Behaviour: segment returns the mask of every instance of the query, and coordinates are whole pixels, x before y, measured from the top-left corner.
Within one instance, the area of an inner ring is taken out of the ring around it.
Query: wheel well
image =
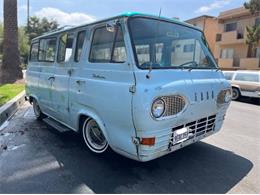
[[[91,118],[89,116],[85,115],[80,115],[79,119],[79,123],[78,128],[79,126],[79,131],[77,132],[81,132],[82,130],[83,124],[86,119]]]
[[[238,87],[234,86],[231,87],[234,88],[238,90],[239,91],[239,95],[240,93],[241,95],[240,90]]]
[[[29,99],[29,103],[32,104],[34,97],[30,96]]]

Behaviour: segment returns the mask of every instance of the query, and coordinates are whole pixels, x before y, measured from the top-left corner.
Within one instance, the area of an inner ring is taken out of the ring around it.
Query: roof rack
[[[70,25],[65,25],[63,26],[58,28],[47,32],[43,33],[43,35],[49,34],[55,32],[57,32],[63,30],[69,29],[74,27],[76,26]]]

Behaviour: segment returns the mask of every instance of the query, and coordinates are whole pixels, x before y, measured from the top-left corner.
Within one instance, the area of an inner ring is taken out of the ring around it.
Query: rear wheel
[[[239,99],[240,95],[240,93],[239,89],[235,88],[232,88],[232,100],[236,100]]]
[[[40,107],[36,99],[33,99],[33,103],[32,101],[33,105],[33,109],[35,116],[37,120],[41,120],[46,117],[41,111]]]
[[[95,153],[103,153],[107,150],[108,146],[108,144],[104,135],[97,123],[94,119],[88,118],[89,119],[85,119],[85,120],[82,127],[82,133],[84,140],[85,143],[90,150]]]

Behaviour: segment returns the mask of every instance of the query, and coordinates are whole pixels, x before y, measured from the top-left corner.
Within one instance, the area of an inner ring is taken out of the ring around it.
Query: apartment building
[[[215,17],[207,15],[203,15],[201,16],[187,20],[186,22],[195,26],[196,26],[202,30],[203,30],[204,33],[210,48],[213,54],[214,54],[216,39],[216,33],[218,29],[218,19]]]
[[[221,12],[217,18],[210,16],[202,16],[188,20],[187,22],[194,25],[202,28],[205,34],[206,38],[209,43],[211,49],[221,69],[237,70],[239,69],[256,70],[260,70],[260,42],[257,46],[253,54],[253,58],[248,56],[248,50],[249,48],[245,41],[247,35],[246,26],[252,26],[260,23],[260,13],[253,16],[249,11],[243,7],[238,8]]]
[[[260,69],[260,42],[257,46],[254,52],[252,57],[249,57],[248,52],[249,48],[245,41],[247,35],[246,26],[260,25],[260,13],[253,16],[249,11],[243,7],[238,8],[226,11],[220,13],[218,17],[218,31],[216,37],[216,42],[214,52],[216,57],[218,61],[219,66],[223,69],[250,69],[255,70]]]

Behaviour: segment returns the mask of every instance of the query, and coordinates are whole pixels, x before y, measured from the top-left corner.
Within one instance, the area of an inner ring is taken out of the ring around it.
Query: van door
[[[40,106],[43,112],[49,115],[53,115],[53,112],[55,112],[55,110],[53,107],[52,96],[53,98],[53,84],[55,80],[54,74],[54,70],[55,66],[54,65],[55,61],[56,47],[56,37],[52,37],[50,38],[44,38],[40,40],[38,59],[39,61],[39,71],[40,69],[38,88],[39,95],[38,98]]]
[[[107,131],[105,133],[108,137],[110,144],[120,148],[125,151],[131,151],[132,154],[136,153],[136,148],[132,142],[132,139],[135,135],[135,130],[132,121],[132,94],[129,89],[135,84],[135,81],[133,71],[129,62],[131,58],[127,54],[126,48],[128,47],[127,36],[120,27],[115,31],[109,31],[104,24],[92,29],[88,29],[87,34],[86,48],[83,48],[82,56],[79,63],[76,63],[70,82],[70,109],[71,123],[76,129],[78,126],[78,117],[80,112],[85,111],[91,113],[100,119],[104,125]]]
[[[61,122],[66,123],[68,119],[69,113],[69,83],[71,71],[71,58],[73,49],[74,39],[74,34],[72,33],[63,33],[59,38],[59,42],[57,58],[57,62],[55,70],[55,74],[54,76],[55,78],[53,94],[53,107],[54,107],[56,111],[54,114],[54,118]]]

